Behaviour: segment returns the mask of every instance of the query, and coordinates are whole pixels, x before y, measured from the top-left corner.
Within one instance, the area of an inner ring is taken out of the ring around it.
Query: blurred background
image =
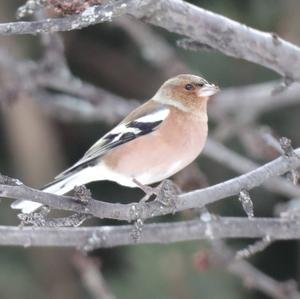
[[[39,187],[48,182],[58,173],[81,157],[90,146],[138,103],[149,99],[164,80],[173,75],[187,71],[202,75],[209,81],[216,83],[223,89],[280,79],[277,74],[257,65],[225,56],[216,52],[184,50],[175,44],[181,37],[161,29],[149,26],[134,20],[123,18],[116,21],[62,34],[65,50],[65,57],[72,74],[86,82],[85,88],[76,90],[71,86],[59,86],[58,82],[52,82],[38,73],[33,76],[45,90],[34,93],[27,72],[34,68],[30,64],[40,64],[43,74],[61,72],[61,56],[56,57],[57,48],[51,52],[51,45],[46,37],[43,41],[37,36],[16,36],[0,37],[0,172],[19,179],[30,186]],[[243,280],[220,265],[212,265],[206,257],[210,244],[206,242],[188,242],[170,245],[141,245],[94,251],[87,256],[73,249],[46,248],[0,248],[0,299],[32,298],[63,299],[83,299],[98,298],[90,290],[86,282],[87,271],[99,270],[98,277],[110,290],[112,298],[207,298],[211,299],[258,298],[271,298],[254,289]],[[296,44],[300,45],[300,2],[296,0],[243,0],[200,0],[190,2],[258,29],[277,33],[282,37]],[[294,242],[276,242],[262,252],[250,258],[250,262],[265,273],[280,281],[295,280],[298,285],[300,281],[300,267],[299,244]],[[202,155],[190,169],[173,178],[185,190],[199,188],[229,179],[238,173]],[[295,147],[300,143],[299,122],[300,105],[294,104],[264,113],[256,119],[256,125],[270,128],[279,136],[285,136],[291,139]],[[127,189],[108,182],[89,184],[94,198],[113,201],[121,198],[126,202],[138,200],[142,194],[137,190]],[[273,153],[265,155],[248,153],[237,137],[222,133],[216,121],[212,119],[210,123],[210,135],[237,152],[261,163],[275,157]],[[275,205],[289,199],[259,188],[252,193],[256,215],[264,217],[273,215]],[[238,200],[223,200],[209,208],[215,213],[228,216],[245,216]],[[118,106],[106,111],[101,105],[101,100],[88,83],[107,91],[106,98],[117,97],[128,99],[128,105]],[[86,106],[81,103],[78,108],[88,112],[96,105],[106,120],[101,122],[102,117],[77,117],[76,110],[68,114],[66,106],[70,104],[77,105],[76,98],[88,98]],[[0,22],[15,21],[15,11],[24,1],[0,1]],[[3,201],[0,210],[1,224],[10,225],[18,224],[16,213],[10,209],[8,203]],[[230,247],[235,251],[251,241],[229,241]],[[169,220],[189,219],[190,212],[165,218]],[[92,220],[91,225],[113,224],[109,221]],[[211,113],[214,107],[212,102],[210,109]],[[20,62],[25,67],[18,67]]]

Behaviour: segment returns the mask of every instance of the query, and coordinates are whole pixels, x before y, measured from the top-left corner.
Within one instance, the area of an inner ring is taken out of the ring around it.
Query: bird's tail
[[[74,189],[75,186],[79,186],[88,183],[95,179],[91,176],[94,172],[91,167],[89,167],[78,171],[77,171],[61,178],[58,178],[42,188],[41,190],[45,192],[54,194],[61,195],[65,194]],[[11,208],[20,210],[24,213],[31,213],[35,211],[40,208],[42,204],[35,202],[27,200],[16,200],[11,204]]]

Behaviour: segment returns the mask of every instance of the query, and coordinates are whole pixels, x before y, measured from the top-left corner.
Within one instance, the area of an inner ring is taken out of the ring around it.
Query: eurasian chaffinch
[[[207,121],[207,102],[210,97],[219,91],[218,87],[195,75],[181,74],[166,81],[151,99],[133,111],[119,124],[105,135],[91,147],[79,161],[56,177],[54,181],[43,188],[45,192],[61,195],[66,193],[78,186],[86,184],[93,181],[108,180],[116,182],[121,185],[129,187],[141,187],[161,181],[173,175],[191,163],[201,152],[206,141],[208,128]],[[31,213],[43,205],[29,201],[19,200],[12,203],[11,207],[15,209],[21,209],[23,213]]]

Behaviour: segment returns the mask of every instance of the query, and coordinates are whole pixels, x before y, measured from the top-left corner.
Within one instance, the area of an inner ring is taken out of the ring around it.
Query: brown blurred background
[[[176,43],[180,36],[133,21],[121,20],[117,22],[101,24],[81,30],[62,34],[67,62],[73,74],[84,80],[120,96],[142,102],[149,98],[166,78],[186,70],[185,65],[196,74],[200,74],[224,88],[257,83],[277,79],[277,75],[265,68],[217,53],[202,51],[194,52],[177,48]],[[0,172],[20,179],[30,186],[39,187],[51,180],[54,176],[81,156],[87,148],[117,121],[110,123],[98,121],[94,122],[84,122],[73,119],[65,120],[48,111],[35,96],[25,92],[16,94],[16,88],[26,74],[20,74],[17,79],[0,65],[0,141]],[[241,280],[233,276],[220,267],[200,269],[195,263],[195,254],[208,248],[207,242],[187,242],[173,245],[146,245],[95,251],[90,254],[103,274],[109,287],[116,298],[207,298],[211,299],[258,298],[269,298],[244,286]],[[1,247],[0,252],[0,299],[33,298],[66,299],[93,298],[84,285],[78,265],[80,257],[76,251],[67,249],[7,248]],[[234,0],[189,1],[261,30],[275,32],[290,41],[300,45],[300,2],[295,0],[246,0],[242,1]],[[276,279],[285,280],[292,278],[299,282],[300,277],[299,248],[297,242],[277,242],[249,260],[258,267]],[[300,105],[277,110],[262,116],[258,122],[271,128],[279,135],[292,139],[295,146],[300,143],[299,124]],[[0,49],[6,49],[13,62],[31,60],[38,61],[43,55],[40,39],[36,36],[0,37]],[[142,194],[138,191],[124,188],[108,181],[89,185],[95,198],[112,200],[122,198],[126,201],[138,200]],[[178,60],[163,60],[157,63],[140,43],[148,29],[152,34],[162,40],[171,48]],[[237,175],[223,166],[201,156],[198,160],[203,180],[211,185]],[[253,192],[256,216],[272,216],[274,204],[287,199],[259,190]],[[213,212],[224,215],[244,215],[238,201],[227,200],[212,207]],[[0,22],[14,21],[16,8],[24,1],[9,0],[0,2]],[[0,212],[1,224],[17,224],[16,213],[10,209],[7,202],[2,202]],[[240,144],[233,138],[225,142],[239,152]],[[231,241],[230,245],[235,249],[244,246],[247,242]],[[211,121],[210,126],[212,136],[217,125]],[[175,215],[168,219],[182,219],[187,215]],[[143,35],[136,39],[136,29],[146,26],[138,33]],[[107,224],[112,222],[98,220],[92,224]],[[12,84],[8,90],[1,89],[1,81],[6,87]]]

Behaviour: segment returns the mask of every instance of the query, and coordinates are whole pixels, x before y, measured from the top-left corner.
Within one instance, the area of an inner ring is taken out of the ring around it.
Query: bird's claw
[[[92,197],[91,192],[85,185],[81,185],[79,186],[75,186],[73,190],[75,199],[79,202],[82,203],[86,204]]]
[[[155,200],[165,207],[169,207],[173,209],[175,212],[176,208],[176,201],[180,192],[180,188],[172,181],[167,179],[163,181],[156,187],[157,191],[156,198]]]
[[[133,179],[133,181],[138,187],[144,191],[145,195],[140,201],[140,203],[144,203],[149,200],[151,196],[155,195],[155,201],[164,206],[165,207],[171,207],[174,211],[176,208],[176,200],[180,191],[179,187],[170,180],[165,180],[161,182],[158,186],[154,187],[144,185],[139,182],[135,179]]]

